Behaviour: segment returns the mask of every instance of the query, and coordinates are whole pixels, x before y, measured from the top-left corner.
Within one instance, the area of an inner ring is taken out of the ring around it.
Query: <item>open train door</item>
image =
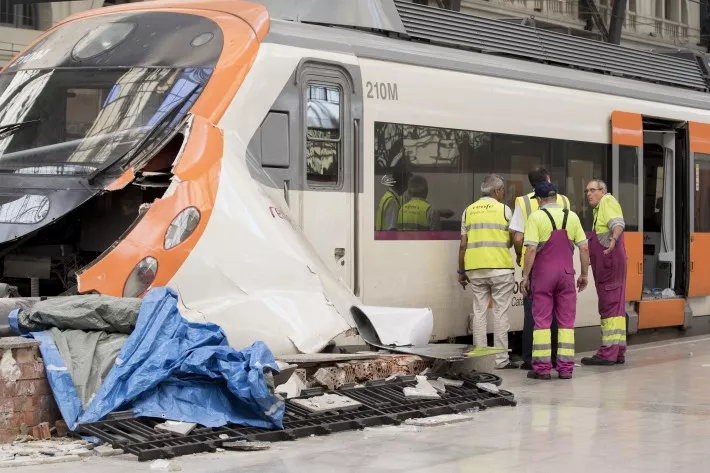
[[[627,329],[629,333],[635,333],[638,328],[638,317],[635,303],[641,300],[643,284],[644,260],[643,256],[644,244],[642,210],[639,204],[642,200],[643,192],[643,180],[640,170],[644,168],[642,164],[643,150],[643,131],[642,118],[640,114],[618,111],[614,111],[611,116],[612,148],[611,192],[621,204],[626,222],[626,229],[624,233],[624,239],[627,256],[627,276],[626,289],[627,311]]]
[[[688,123],[690,147],[690,193],[689,197],[690,217],[689,221],[690,237],[690,262],[689,287],[688,294],[689,298],[704,298],[710,295],[710,124],[692,122]],[[692,300],[693,303],[703,303],[707,306],[707,300]],[[704,307],[701,313],[707,312],[707,307]]]

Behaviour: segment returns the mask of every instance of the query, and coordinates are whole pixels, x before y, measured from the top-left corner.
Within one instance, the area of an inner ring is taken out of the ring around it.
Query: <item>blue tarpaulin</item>
[[[72,430],[79,424],[98,421],[113,411],[132,410],[135,415],[163,418],[177,421],[194,422],[211,428],[229,423],[265,428],[283,428],[284,401],[270,391],[265,378],[264,369],[268,368],[278,374],[278,368],[271,352],[262,342],[257,342],[245,349],[238,351],[229,346],[226,336],[216,324],[187,322],[177,309],[177,294],[170,288],[156,288],[148,292],[141,305],[135,329],[123,345],[114,364],[103,383],[84,411],[70,374],[49,332],[35,332],[31,335],[42,342],[40,347],[53,393],[65,420]]]

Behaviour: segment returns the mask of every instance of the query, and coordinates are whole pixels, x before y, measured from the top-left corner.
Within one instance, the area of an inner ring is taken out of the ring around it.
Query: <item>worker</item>
[[[533,192],[516,198],[513,215],[509,227],[511,231],[517,259],[517,264],[524,270],[525,247],[523,243],[524,230],[528,218],[531,213],[538,209],[538,205]],[[523,360],[522,369],[531,370],[534,321],[532,313],[532,298],[529,294],[523,298],[524,317],[522,339],[522,356]],[[527,173],[530,184],[533,189],[539,182],[551,182],[549,172],[542,166],[535,166]],[[557,340],[557,322],[553,313],[552,329],[552,364],[555,365]],[[555,202],[564,209],[570,209],[568,197],[558,193]]]
[[[403,203],[406,184],[410,174],[401,172],[398,179],[392,174],[385,174],[381,180],[382,185],[386,187],[385,193],[380,200],[377,211],[376,218],[376,231],[396,231],[399,211]]]
[[[409,180],[407,191],[411,199],[400,207],[398,215],[397,226],[398,231],[432,231],[441,229],[439,213],[430,205],[426,199],[428,195],[428,183],[424,177],[416,175]]]
[[[581,273],[577,281],[577,287],[580,292],[586,288],[588,280],[589,254],[587,239],[577,214],[557,204],[558,195],[554,185],[546,181],[541,181],[535,187],[534,197],[538,200],[539,210],[533,211],[527,219],[524,235],[526,250],[521,290],[525,296],[531,293],[534,324],[532,355],[532,371],[528,371],[528,378],[549,380],[552,367],[551,328],[553,313],[557,316],[558,330],[557,363],[555,367],[561,379],[571,379],[574,367],[574,328],[576,313],[576,298],[573,259],[575,245],[580,249]]]
[[[496,369],[518,369],[518,365],[510,361],[508,353],[508,331],[510,327],[508,314],[512,301],[514,286],[514,267],[510,250],[513,242],[507,226],[512,213],[508,206],[502,203],[505,192],[504,181],[500,176],[493,174],[485,177],[481,185],[482,198],[467,207],[462,216],[461,239],[459,254],[458,280],[464,289],[470,283],[473,294],[473,316],[472,323],[473,341],[475,346],[487,346],[487,321],[486,316],[490,300],[493,299],[494,335],[494,346],[506,350],[495,356]]]
[[[626,307],[625,294],[627,263],[623,234],[625,223],[621,207],[617,200],[607,192],[607,185],[601,179],[594,179],[587,184],[585,191],[588,202],[593,208],[594,223],[589,239],[591,265],[598,296],[598,309],[600,314],[602,338],[601,346],[594,356],[581,359],[582,364],[607,366],[625,363],[626,339]]]

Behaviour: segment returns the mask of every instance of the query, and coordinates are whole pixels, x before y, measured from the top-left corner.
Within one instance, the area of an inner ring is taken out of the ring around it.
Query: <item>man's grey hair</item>
[[[503,178],[496,174],[490,174],[485,177],[481,185],[481,192],[483,196],[489,196],[495,191],[504,188],[504,182]]]
[[[607,190],[608,188],[606,182],[601,179],[593,179],[589,181],[591,182],[596,182],[599,189],[603,190]]]

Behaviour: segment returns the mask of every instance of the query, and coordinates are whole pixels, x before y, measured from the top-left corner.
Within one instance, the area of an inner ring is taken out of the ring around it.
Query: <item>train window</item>
[[[413,239],[456,240],[460,238],[461,217],[465,208],[480,197],[480,185],[486,174],[497,173],[504,178],[506,185],[505,203],[512,208],[516,197],[530,191],[527,173],[534,165],[543,165],[550,171],[559,190],[570,198],[572,208],[578,212],[587,229],[592,227],[592,211],[585,202],[583,190],[586,182],[598,175],[605,179],[610,153],[607,144],[577,142],[534,137],[391,123],[375,122],[375,239]]]
[[[639,223],[638,219],[639,211],[639,169],[638,150],[636,147],[619,145],[619,190],[612,189],[621,206],[626,226],[625,231],[638,231]]]
[[[341,124],[341,88],[333,85],[311,84],[306,89],[306,118],[307,122],[306,143],[306,163],[308,183],[312,185],[338,185],[340,180],[341,157],[342,153]]]
[[[710,155],[697,153],[695,155],[695,172],[694,181],[690,184],[694,186],[694,193],[695,197],[694,206],[695,221],[694,226],[694,231],[702,233],[710,233]]]

